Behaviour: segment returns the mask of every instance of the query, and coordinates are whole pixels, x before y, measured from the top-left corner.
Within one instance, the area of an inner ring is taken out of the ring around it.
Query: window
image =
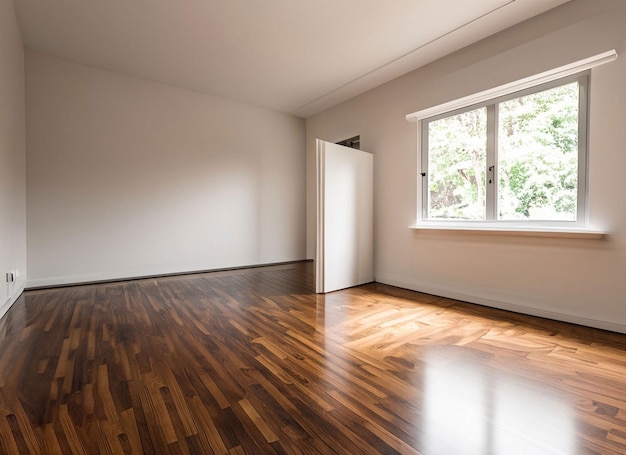
[[[421,217],[423,221],[450,222],[477,222],[516,223],[539,225],[584,225],[586,217],[587,173],[587,116],[589,75],[587,71],[426,118],[421,119]]]

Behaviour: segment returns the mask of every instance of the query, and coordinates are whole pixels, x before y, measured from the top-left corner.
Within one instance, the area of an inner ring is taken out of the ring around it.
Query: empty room
[[[625,0],[204,0],[152,1],[0,0],[0,454],[421,454],[426,455],[565,454],[626,454],[626,32]]]

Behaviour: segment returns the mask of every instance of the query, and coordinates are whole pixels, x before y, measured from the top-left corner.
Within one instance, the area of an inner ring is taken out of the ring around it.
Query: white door
[[[315,262],[316,270],[316,293],[323,293],[367,283],[373,280],[373,155],[363,151],[316,139],[317,175],[317,241]]]

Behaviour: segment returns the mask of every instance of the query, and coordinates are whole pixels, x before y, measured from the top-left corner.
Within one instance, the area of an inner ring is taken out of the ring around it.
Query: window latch
[[[420,174],[423,178],[424,176],[425,178],[426,174],[425,172],[421,172]]]
[[[495,165],[494,167],[493,165],[488,167],[488,183],[491,184],[493,183],[494,177],[494,173]]]

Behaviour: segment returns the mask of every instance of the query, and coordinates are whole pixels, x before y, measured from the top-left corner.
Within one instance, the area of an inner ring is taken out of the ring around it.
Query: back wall
[[[28,287],[251,265],[305,259],[305,127],[303,119],[229,100],[192,92],[27,51],[26,55],[27,167],[27,235]]]

